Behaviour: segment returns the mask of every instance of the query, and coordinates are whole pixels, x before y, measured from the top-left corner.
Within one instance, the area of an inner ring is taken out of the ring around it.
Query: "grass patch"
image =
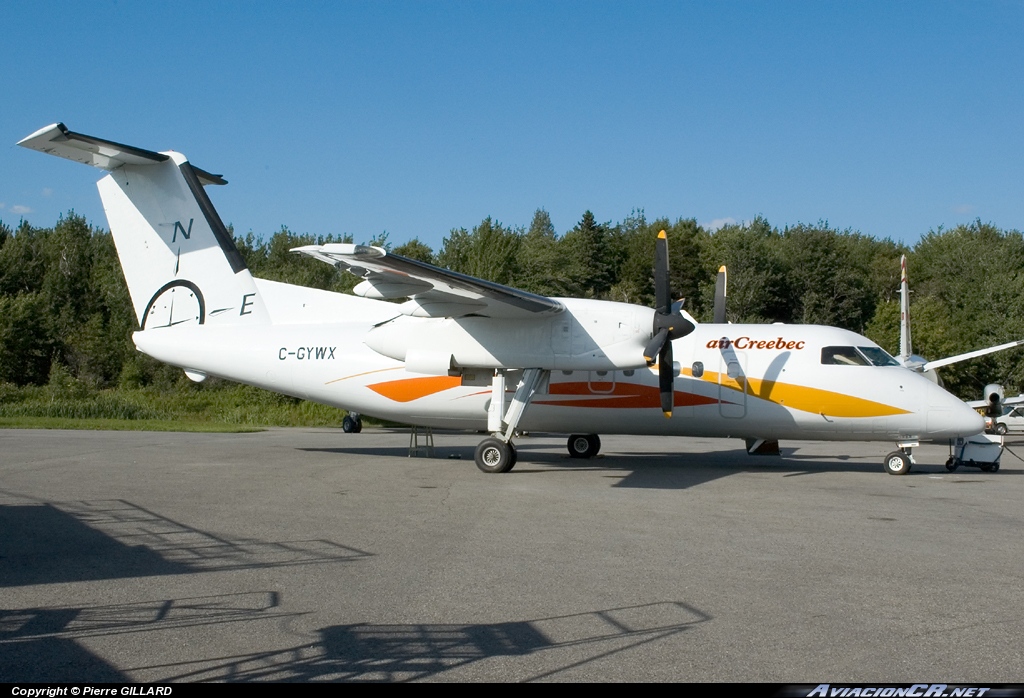
[[[115,430],[120,431],[157,431],[223,433],[247,433],[263,431],[263,427],[213,422],[193,422],[176,420],[89,418],[82,419],[54,417],[0,417],[0,429],[20,428],[27,429]]]
[[[347,413],[340,409],[285,396],[256,388],[212,379],[198,385],[184,379],[176,385],[95,389],[63,372],[54,372],[48,385],[19,387],[0,383],[0,428],[48,428],[231,432],[256,431],[266,427],[338,427]]]

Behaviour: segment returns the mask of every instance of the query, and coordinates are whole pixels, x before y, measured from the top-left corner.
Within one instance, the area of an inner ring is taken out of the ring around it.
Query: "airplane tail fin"
[[[72,132],[62,124],[51,125],[18,142],[21,146],[95,166],[110,172],[97,184],[139,324],[143,330],[194,324],[262,324],[271,322],[244,260],[204,190],[204,185],[227,184],[223,178],[193,166],[183,154],[172,152],[157,153]]]

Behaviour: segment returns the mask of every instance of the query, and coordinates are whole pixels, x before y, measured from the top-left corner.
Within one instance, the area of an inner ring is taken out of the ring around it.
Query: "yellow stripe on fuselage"
[[[701,380],[768,401],[790,408],[806,412],[834,417],[876,417],[908,414],[910,411],[866,399],[822,389],[741,376],[737,378],[711,371],[705,371]],[[692,377],[692,371],[688,368],[683,370],[683,374]]]

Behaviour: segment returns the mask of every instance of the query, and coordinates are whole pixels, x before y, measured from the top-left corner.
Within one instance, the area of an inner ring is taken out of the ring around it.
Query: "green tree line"
[[[687,218],[649,220],[638,210],[616,223],[599,221],[587,210],[573,228],[559,235],[546,211],[538,209],[528,227],[508,227],[488,217],[475,226],[451,230],[437,251],[417,239],[394,246],[385,235],[369,241],[402,255],[544,295],[597,298],[652,305],[654,242],[659,229],[669,232],[672,292],[699,321],[711,319],[715,276],[720,265],[729,267],[729,321],[807,323],[840,326],[866,335],[895,354],[899,332],[899,257],[907,253],[910,273],[915,351],[927,358],[938,358],[1024,337],[1024,240],[1022,233],[979,222],[928,232],[912,247],[849,230],[837,230],[822,222],[776,228],[763,218],[710,231]],[[92,390],[151,388],[167,392],[218,389],[218,381],[198,387],[183,379],[180,371],[160,364],[137,352],[130,338],[137,324],[110,234],[71,212],[46,229],[22,221],[15,228],[0,222],[0,382],[9,397],[20,387],[73,382]],[[350,291],[358,279],[288,250],[299,245],[351,241],[353,237],[298,234],[284,228],[268,236],[235,235],[235,241],[254,276],[341,292]],[[1024,357],[1017,349],[941,369],[947,389],[964,398],[977,398],[986,382],[1002,382],[1012,394],[1024,387]]]

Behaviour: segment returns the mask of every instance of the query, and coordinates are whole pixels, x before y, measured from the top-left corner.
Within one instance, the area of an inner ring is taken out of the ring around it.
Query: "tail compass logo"
[[[199,287],[191,281],[179,279],[167,283],[157,291],[149,302],[143,317],[142,330],[183,325],[203,325],[206,319],[205,301]]]

